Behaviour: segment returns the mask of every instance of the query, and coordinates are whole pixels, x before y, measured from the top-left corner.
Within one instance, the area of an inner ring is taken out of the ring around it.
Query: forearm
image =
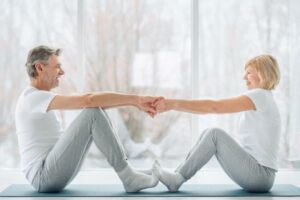
[[[213,113],[217,113],[216,101],[212,100],[193,100],[175,99],[166,99],[166,105],[170,110],[174,110],[179,111],[192,113],[203,114]]]
[[[136,106],[138,105],[139,97],[138,95],[125,94],[108,92],[105,92],[101,93],[93,93],[89,94],[88,101],[88,107],[94,107],[109,108],[121,106]]]

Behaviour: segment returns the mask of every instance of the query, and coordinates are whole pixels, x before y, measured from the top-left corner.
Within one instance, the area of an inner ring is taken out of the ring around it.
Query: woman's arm
[[[195,100],[173,99],[164,99],[157,102],[155,106],[158,112],[162,112],[170,110],[174,110],[178,111],[194,113],[200,114],[217,113],[221,114],[222,113],[231,113],[244,111],[249,110],[254,110],[256,109],[254,104],[250,98],[246,96],[242,95],[242,96],[235,97],[226,99],[216,100],[203,99],[199,100]]]

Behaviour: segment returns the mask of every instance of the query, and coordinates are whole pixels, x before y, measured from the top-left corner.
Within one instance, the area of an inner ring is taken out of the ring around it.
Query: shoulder
[[[270,101],[273,101],[273,96],[272,91],[258,88],[259,89],[255,89],[249,90],[242,94],[250,98],[251,100],[254,104],[256,108],[256,110],[262,110],[268,105]]]
[[[56,95],[56,94],[50,91],[40,90],[36,88],[32,87],[29,87],[24,90],[24,91],[21,98],[22,100],[22,107],[26,108],[28,111],[28,109],[34,111],[36,110],[40,112],[44,112],[46,111],[48,106],[53,99]]]
[[[254,98],[259,100],[263,100],[273,96],[272,93],[272,91],[258,88],[259,89],[255,89],[249,90],[243,93],[243,95],[247,96],[251,99]]]
[[[23,94],[24,96],[24,98],[31,98],[29,99],[36,98],[41,98],[51,96],[55,96],[56,94],[50,91],[40,90],[33,87],[30,87],[26,89]]]

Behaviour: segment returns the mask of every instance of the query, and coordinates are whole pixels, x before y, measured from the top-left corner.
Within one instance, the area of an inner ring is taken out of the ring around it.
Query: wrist
[[[134,106],[139,107],[141,99],[141,96],[136,95],[132,95],[131,101],[130,104]]]
[[[167,98],[166,103],[167,110],[176,110],[177,106],[177,101],[174,99],[168,99]]]

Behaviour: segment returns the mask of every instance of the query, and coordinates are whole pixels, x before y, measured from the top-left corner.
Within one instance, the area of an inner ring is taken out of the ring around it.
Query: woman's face
[[[247,67],[246,67],[245,71],[244,80],[246,81],[246,85],[249,90],[251,89],[260,88],[260,79],[257,72],[253,67],[249,66]]]

